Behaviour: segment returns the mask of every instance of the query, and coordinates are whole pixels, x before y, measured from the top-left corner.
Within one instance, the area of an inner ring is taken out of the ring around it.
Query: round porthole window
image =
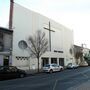
[[[71,55],[73,52],[71,47],[69,52],[70,52]]]
[[[20,49],[26,49],[27,48],[27,44],[26,41],[22,40],[20,41],[19,41],[18,45]]]

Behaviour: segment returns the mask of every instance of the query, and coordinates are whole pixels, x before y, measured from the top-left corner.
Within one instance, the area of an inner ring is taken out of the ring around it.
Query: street
[[[30,76],[23,78],[16,79],[10,80],[0,81],[0,90],[75,90],[73,89],[77,90],[79,89],[75,89],[75,88],[84,83],[90,80],[90,67],[80,67],[77,69],[68,69],[61,72],[56,72],[51,74],[43,73],[38,74]]]

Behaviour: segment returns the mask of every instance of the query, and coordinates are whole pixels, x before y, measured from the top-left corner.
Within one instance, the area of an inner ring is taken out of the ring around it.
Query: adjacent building
[[[81,66],[87,66],[89,64],[85,61],[84,57],[87,53],[88,55],[90,50],[87,48],[82,46],[74,45],[74,55],[76,63]]]
[[[12,63],[12,45],[13,35],[13,31],[2,27],[0,27],[0,65],[11,65]]]

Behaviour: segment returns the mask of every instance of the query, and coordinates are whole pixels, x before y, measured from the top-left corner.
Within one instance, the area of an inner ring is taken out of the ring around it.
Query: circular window
[[[22,40],[20,41],[19,41],[18,45],[20,49],[26,49],[27,48],[27,44],[26,41]]]
[[[70,54],[74,53],[73,52],[71,47],[70,50]]]

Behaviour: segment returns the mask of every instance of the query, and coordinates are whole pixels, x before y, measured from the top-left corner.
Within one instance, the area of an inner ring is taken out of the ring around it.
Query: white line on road
[[[81,74],[85,77],[87,78],[89,77],[85,74]]]
[[[54,85],[53,90],[55,90],[57,82],[59,81],[57,80],[55,80],[55,84]]]

